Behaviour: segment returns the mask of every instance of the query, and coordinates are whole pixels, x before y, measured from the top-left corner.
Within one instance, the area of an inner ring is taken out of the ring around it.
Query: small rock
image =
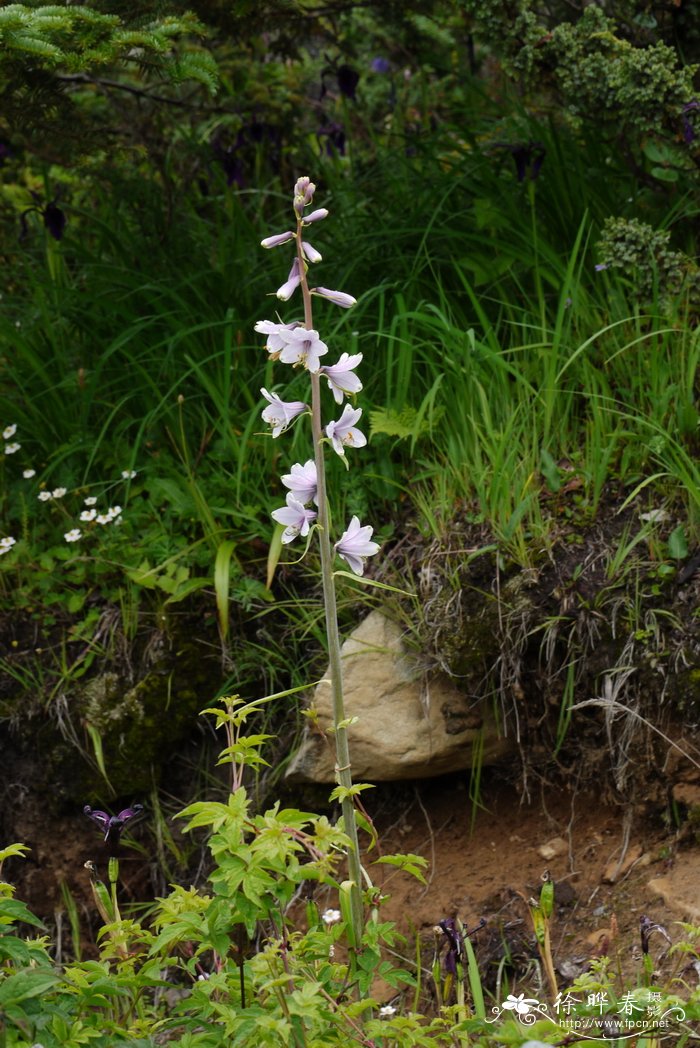
[[[628,848],[621,865],[618,859],[612,860],[606,867],[602,877],[603,883],[613,884],[622,876],[629,871],[633,864],[642,858],[642,850],[641,845],[633,845]]]
[[[677,803],[682,804],[691,809],[700,807],[700,785],[695,783],[687,782],[679,782],[673,785],[672,792],[673,800]]]
[[[556,837],[542,844],[538,849],[538,854],[544,859],[548,861],[556,857],[567,854],[568,850],[568,843],[561,837]]]
[[[697,897],[697,875],[693,878],[688,877],[685,870],[674,869],[670,874],[652,879],[648,883],[648,888],[653,894],[662,898],[666,906],[681,917],[687,918],[696,923],[700,920],[700,908]]]

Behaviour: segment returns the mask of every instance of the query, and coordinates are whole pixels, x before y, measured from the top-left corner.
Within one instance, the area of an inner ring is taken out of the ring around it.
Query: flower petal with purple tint
[[[294,291],[299,285],[301,281],[299,266],[299,262],[296,257],[292,264],[287,281],[277,290],[276,294],[279,299],[286,302],[291,296]]]
[[[287,545],[300,535],[304,537],[308,534],[311,522],[317,517],[316,512],[305,508],[290,490],[286,498],[286,506],[272,512],[271,517],[278,523],[285,525],[285,529],[282,535],[282,542]]]
[[[315,210],[303,218],[303,224],[306,225],[311,224],[324,219],[328,216],[329,212],[326,208],[321,208]]]
[[[254,330],[257,332],[268,336],[267,342],[265,348],[271,355],[273,359],[277,359],[281,351],[287,343],[283,335],[294,330],[300,325],[296,322],[290,324],[278,323],[266,320],[262,320],[255,323]]]
[[[143,811],[143,805],[136,804],[131,807],[122,810],[114,817],[101,810],[94,810],[88,805],[84,806],[83,813],[92,819],[104,832],[104,841],[108,843],[111,853],[115,855],[121,836],[122,832],[127,823]]]
[[[352,296],[343,292],[329,289],[322,287],[310,288],[310,293],[329,300],[335,304],[343,308],[349,308],[356,304],[356,299]]]
[[[292,466],[290,473],[281,477],[281,481],[301,504],[305,505],[313,500],[317,505],[317,470],[314,460],[310,459],[302,465],[297,463]]]
[[[370,525],[362,526],[357,516],[353,516],[348,527],[334,547],[337,554],[344,559],[355,574],[362,576],[364,572],[364,563],[366,558],[375,554],[379,551],[379,545],[371,539],[374,530]]]
[[[363,386],[360,380],[354,373],[353,369],[359,365],[363,358],[362,353],[351,355],[343,353],[335,365],[320,367],[321,374],[327,379],[337,404],[342,403],[344,396],[352,395],[362,390]]]
[[[347,403],[339,420],[329,423],[326,428],[326,435],[330,440],[335,451],[342,457],[345,453],[345,447],[349,446],[357,448],[365,446],[367,442],[366,437],[354,426],[362,414],[362,409],[354,409]]]
[[[292,230],[287,232],[271,236],[266,238],[261,241],[261,246],[268,249],[276,247],[286,243],[295,238],[295,234]]]
[[[311,245],[307,241],[302,241],[302,251],[306,260],[312,263],[317,263],[322,261],[322,255]]]
[[[282,337],[285,344],[279,355],[280,362],[294,365],[302,363],[309,371],[315,373],[320,369],[320,357],[328,352],[327,346],[319,337],[317,331],[299,326],[293,330],[283,333]]]
[[[308,409],[307,405],[302,402],[284,402],[276,393],[270,393],[262,387],[261,392],[269,403],[262,413],[263,420],[272,426],[272,435],[274,439],[285,431],[294,418]]]

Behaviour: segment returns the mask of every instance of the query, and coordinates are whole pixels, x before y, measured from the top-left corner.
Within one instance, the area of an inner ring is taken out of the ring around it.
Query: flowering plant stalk
[[[341,655],[333,565],[334,553],[343,558],[354,573],[362,576],[365,559],[380,549],[371,538],[373,529],[353,517],[343,535],[331,546],[331,524],[325,473],[325,446],[329,446],[345,460],[346,447],[363,447],[367,440],[356,426],[363,412],[347,403],[339,419],[323,424],[321,378],[326,379],[337,405],[363,388],[354,370],[363,356],[344,353],[334,365],[321,365],[321,359],[329,350],[314,328],[312,296],[322,297],[345,309],[356,303],[352,296],[322,287],[310,287],[307,277],[308,265],[321,261],[321,254],[305,240],[306,228],[328,217],[326,208],[309,211],[316,188],[307,176],[297,180],[294,190],[295,229],[263,239],[262,246],[268,248],[294,243],[295,254],[287,281],[277,290],[277,297],[285,302],[300,287],[304,311],[304,322],[278,323],[265,320],[256,323],[256,330],[268,336],[267,349],[273,359],[308,370],[310,381],[310,412],[314,458],[303,464],[297,463],[281,481],[289,490],[285,506],[273,512],[273,519],[285,526],[282,543],[309,535],[312,527],[318,535],[331,682],[338,789],[334,793],[341,801],[344,830],[348,837],[349,899],[348,937],[352,944],[359,946],[363,929],[361,885],[362,875],[353,794],[358,788],[353,787],[343,692]],[[310,413],[307,405],[299,401],[284,402],[277,394],[261,391],[268,402],[262,416],[272,427],[272,437],[278,437],[297,416]],[[313,502],[318,510],[306,508]]]

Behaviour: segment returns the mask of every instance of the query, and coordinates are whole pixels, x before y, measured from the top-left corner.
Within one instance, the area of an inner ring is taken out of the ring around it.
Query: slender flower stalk
[[[337,766],[336,771],[345,832],[348,836],[349,898],[348,940],[353,948],[359,948],[363,934],[362,876],[356,818],[352,795],[352,776],[344,705],[341,654],[333,564],[336,555],[343,559],[354,573],[362,576],[366,559],[380,549],[371,537],[374,530],[354,517],[334,546],[331,542],[331,524],[325,473],[325,444],[345,459],[346,448],[357,449],[367,444],[365,436],[356,426],[363,412],[347,403],[338,419],[323,426],[320,381],[324,377],[337,404],[360,391],[363,385],[354,372],[363,355],[343,353],[335,365],[321,365],[321,358],[329,352],[314,326],[312,296],[316,295],[344,308],[350,308],[356,300],[345,292],[308,286],[307,266],[322,261],[322,255],[304,238],[306,226],[325,219],[328,213],[323,207],[303,214],[312,203],[316,186],[305,176],[295,183],[293,204],[296,220],[295,230],[267,237],[261,244],[266,249],[294,242],[295,254],[287,281],[277,290],[277,297],[286,302],[300,287],[304,309],[304,322],[283,323],[265,320],[257,322],[255,330],[267,336],[266,348],[271,359],[308,372],[311,389],[311,423],[314,457],[303,464],[297,463],[280,479],[288,490],[286,505],[272,512],[273,519],[284,527],[281,541],[286,544],[310,535],[312,528],[318,533],[325,618],[329,658]],[[273,427],[273,437],[278,437],[295,417],[309,410],[301,401],[285,402],[276,394],[261,390],[268,403],[262,418]],[[316,511],[307,505],[313,501]]]
[[[337,602],[333,569],[333,552],[330,539],[330,514],[327,496],[323,439],[324,435],[321,408],[320,371],[310,371],[312,398],[312,432],[317,481],[318,530],[326,630],[328,645],[337,765],[336,770],[338,785],[348,789],[353,785],[343,692],[341,648],[337,611]],[[353,928],[353,940],[360,944],[364,925],[361,893],[362,873],[357,825],[353,801],[349,796],[341,801],[344,829],[349,838],[348,861],[350,879],[353,883],[350,897]],[[313,331],[313,306],[304,263],[302,241],[302,216],[297,210],[297,234],[296,241],[301,290],[304,306],[304,327]]]

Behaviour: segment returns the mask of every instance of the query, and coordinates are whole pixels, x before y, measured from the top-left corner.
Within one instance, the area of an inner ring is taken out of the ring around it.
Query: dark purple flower
[[[700,103],[694,99],[682,107],[682,113],[683,135],[685,143],[690,145],[696,137],[696,134],[693,122],[689,118],[688,114],[700,109]]]
[[[42,213],[44,225],[48,232],[55,240],[60,241],[67,222],[66,214],[57,205],[55,201],[50,201],[46,206]]]
[[[325,137],[325,151],[328,156],[336,155],[345,156],[345,144],[346,136],[342,125],[333,122],[320,128],[317,132],[317,137],[319,142],[319,146],[322,147],[321,139]]]
[[[380,74],[388,74],[391,70],[391,63],[384,57],[379,56],[374,59],[371,64],[371,68],[372,72]]]
[[[512,145],[505,143],[500,144],[501,148],[505,148],[511,153],[516,169],[517,180],[522,183],[527,176],[532,182],[538,177],[547,151],[541,142],[531,142]]]
[[[337,77],[338,87],[341,93],[346,97],[354,101],[356,98],[356,91],[360,78],[359,73],[349,65],[343,64],[337,68]]]
[[[448,942],[448,949],[445,957],[444,964],[445,972],[457,976],[457,963],[461,961],[463,950],[463,943],[454,918],[447,918],[440,921],[439,925],[446,937]]]
[[[122,832],[127,823],[142,812],[144,805],[136,804],[131,807],[122,810],[114,817],[101,810],[94,810],[87,804],[83,809],[83,813],[92,819],[104,832],[104,840],[110,846],[110,854],[115,854],[119,844]]]
[[[665,928],[658,924],[651,921],[651,919],[647,916],[643,914],[640,918],[640,931],[642,951],[645,955],[649,953],[649,941],[651,932],[658,931],[666,940],[670,944],[671,940]]]
[[[24,240],[28,234],[27,214],[36,213],[41,215],[45,227],[54,239],[61,240],[67,222],[67,218],[63,210],[58,207],[57,203],[54,199],[42,207],[40,196],[33,192],[32,196],[36,202],[34,206],[25,209],[20,216],[20,240]]]

